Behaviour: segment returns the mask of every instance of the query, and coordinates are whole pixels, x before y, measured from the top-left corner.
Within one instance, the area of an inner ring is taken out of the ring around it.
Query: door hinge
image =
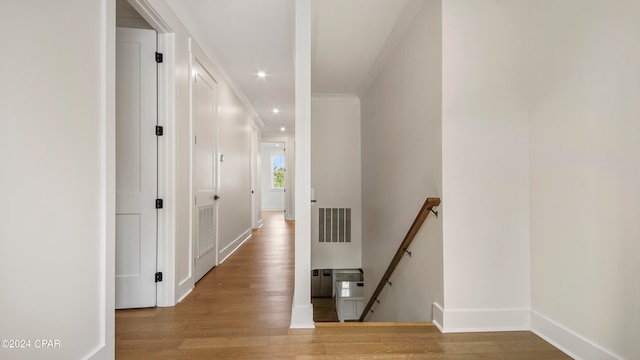
[[[155,282],[162,282],[163,280],[163,273],[161,272],[156,272],[155,275]]]
[[[158,209],[162,209],[163,207],[163,199],[156,199],[155,202],[155,208]]]
[[[163,61],[163,54],[158,52],[156,52],[155,55],[155,59],[157,63],[162,63]]]
[[[155,135],[158,136],[163,136],[163,126],[156,126],[155,129]]]

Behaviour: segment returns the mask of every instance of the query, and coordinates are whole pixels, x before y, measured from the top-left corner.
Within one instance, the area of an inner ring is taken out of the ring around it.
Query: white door
[[[217,264],[217,222],[215,161],[217,161],[215,151],[215,126],[216,82],[197,61],[194,61],[194,69],[192,83],[192,105],[193,153],[192,167],[194,204],[193,215],[193,226],[195,257],[195,273],[197,281]]]
[[[116,63],[116,269],[116,280],[115,284],[116,308],[152,307],[156,305],[156,287],[155,280],[157,253],[157,212],[155,205],[157,190],[157,138],[155,134],[155,127],[157,123],[157,65],[155,61],[156,41],[156,32],[151,30],[117,28]]]

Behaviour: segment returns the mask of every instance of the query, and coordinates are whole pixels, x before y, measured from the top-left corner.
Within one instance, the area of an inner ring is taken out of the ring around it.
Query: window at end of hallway
[[[285,164],[283,155],[273,155],[271,158],[271,168],[272,172],[271,176],[272,188],[277,189],[284,189],[284,182]]]

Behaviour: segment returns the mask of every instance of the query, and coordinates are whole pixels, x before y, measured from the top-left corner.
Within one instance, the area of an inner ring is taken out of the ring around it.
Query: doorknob
[[[220,199],[220,196],[219,195],[215,195],[214,194],[213,199],[216,200]]]

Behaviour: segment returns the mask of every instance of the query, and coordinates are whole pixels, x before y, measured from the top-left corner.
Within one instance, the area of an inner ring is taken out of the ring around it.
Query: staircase
[[[372,307],[375,302],[379,302],[378,297],[386,285],[392,285],[391,276],[405,254],[411,255],[409,248],[413,240],[430,213],[437,215],[438,213],[433,208],[441,204],[440,198],[427,198],[414,221],[395,254],[363,311],[359,319],[360,322],[363,322],[368,314],[373,311]]]

